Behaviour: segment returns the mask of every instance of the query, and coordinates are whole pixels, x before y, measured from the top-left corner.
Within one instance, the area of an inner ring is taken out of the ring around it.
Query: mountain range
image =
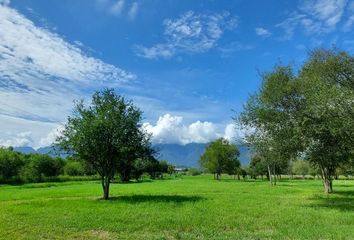
[[[177,166],[182,167],[199,167],[199,162],[200,157],[204,152],[208,144],[196,143],[185,144],[187,145],[171,144],[155,144],[154,147],[158,150],[158,154],[157,158],[160,160],[166,160],[171,163]],[[32,153],[39,153],[43,154],[56,155],[51,146],[46,147],[42,147],[36,150],[31,147],[26,146],[24,147],[15,147],[14,150],[27,154]],[[242,165],[248,165],[250,161],[250,151],[247,146],[242,144],[237,144],[240,151],[240,160]],[[64,154],[60,154],[63,158],[67,156]]]

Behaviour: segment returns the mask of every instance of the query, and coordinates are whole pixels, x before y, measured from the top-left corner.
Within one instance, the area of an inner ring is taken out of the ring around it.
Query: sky
[[[29,146],[37,148],[51,144],[72,111],[75,100],[83,99],[88,103],[93,92],[108,87],[134,102],[143,112],[143,127],[152,134],[154,143],[205,143],[219,137],[235,140],[242,138],[244,132],[234,122],[232,118],[238,115],[250,95],[257,91],[261,83],[260,72],[270,71],[278,63],[301,66],[310,50],[321,47],[336,47],[354,54],[354,0],[208,0],[52,0],[0,0],[0,146]]]

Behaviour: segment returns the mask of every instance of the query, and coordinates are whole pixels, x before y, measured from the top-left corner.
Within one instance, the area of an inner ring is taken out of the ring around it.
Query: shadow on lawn
[[[354,191],[336,191],[336,192],[328,196],[324,195],[316,195],[315,197],[308,199],[313,201],[315,201],[307,206],[317,208],[319,207],[322,208],[336,209],[342,211],[354,211]]]
[[[191,196],[171,195],[131,195],[129,196],[114,196],[109,199],[109,201],[113,201],[124,202],[132,203],[153,202],[171,202],[175,203],[192,202],[196,202],[202,200],[203,198],[199,196]]]

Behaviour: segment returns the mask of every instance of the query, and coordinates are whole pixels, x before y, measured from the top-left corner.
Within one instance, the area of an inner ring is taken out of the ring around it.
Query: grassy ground
[[[275,187],[270,187],[267,182],[255,181],[246,182],[227,179],[217,182],[210,176],[197,176],[178,179],[163,180],[124,184],[113,184],[111,188],[112,201],[100,200],[101,190],[99,182],[81,182],[28,184],[20,186],[0,186],[0,239],[195,239],[354,239],[354,181],[339,180],[333,183],[336,193],[329,196],[322,194],[321,181],[310,180],[282,181]]]

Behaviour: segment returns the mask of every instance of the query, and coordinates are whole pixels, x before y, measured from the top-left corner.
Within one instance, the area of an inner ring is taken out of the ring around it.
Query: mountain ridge
[[[199,167],[199,160],[201,156],[204,152],[208,144],[209,143],[190,143],[185,145],[175,144],[155,144],[153,145],[158,151],[157,159],[162,160],[166,160],[171,163],[177,166],[192,167]],[[50,146],[38,148],[37,151],[31,147],[25,146],[23,147],[15,147],[14,150],[25,154],[34,153],[48,154],[53,156],[57,156],[56,155],[53,150]],[[239,149],[240,153],[240,160],[242,165],[248,165],[250,161],[250,149],[244,144],[236,144]],[[66,157],[66,154],[60,154],[61,157]]]

